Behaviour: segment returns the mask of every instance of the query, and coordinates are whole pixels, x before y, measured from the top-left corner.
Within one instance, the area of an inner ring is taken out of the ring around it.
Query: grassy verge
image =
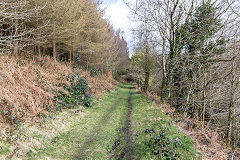
[[[165,153],[160,154],[169,154],[173,152],[179,155],[176,159],[200,159],[200,155],[195,151],[193,142],[190,138],[185,136],[171,125],[172,119],[164,114],[161,109],[147,99],[144,95],[140,94],[134,89],[130,90],[133,86],[129,84],[118,85],[118,90],[113,92],[107,93],[96,100],[92,108],[83,108],[79,111],[71,110],[66,110],[53,117],[44,118],[39,125],[29,126],[26,124],[22,126],[12,139],[16,139],[21,149],[14,151],[12,158],[19,159],[39,160],[44,159],[58,160],[79,159],[111,159],[128,158],[140,160],[161,159],[158,150],[164,151],[169,150]],[[0,157],[8,152],[8,147],[10,144],[0,141],[0,146],[5,146],[0,151]],[[172,146],[175,142],[177,140],[178,146]],[[161,135],[161,141],[155,138]],[[160,143],[165,145],[159,148]],[[133,153],[128,152],[130,149]],[[126,122],[131,122],[130,125]],[[173,158],[169,160],[175,160]]]
[[[0,139],[0,159],[5,159],[7,154],[10,152],[11,152],[11,151],[13,147],[11,143],[4,141]]]
[[[176,128],[171,125],[172,119],[160,110],[161,109],[147,99],[144,95],[140,94],[135,90],[132,96],[133,111],[132,120],[132,130],[134,138],[134,147],[135,155],[134,159],[164,159],[168,159],[168,158],[172,160],[177,159],[187,160],[196,159],[201,159],[200,155],[195,150],[193,141],[188,137],[179,132]]]
[[[104,96],[96,101],[94,107],[87,109],[85,114],[83,118],[76,118],[70,123],[71,125],[67,132],[65,132],[51,139],[51,142],[47,144],[44,149],[37,150],[35,153],[31,153],[28,155],[28,159],[92,159],[108,159],[113,144],[118,130],[122,124],[122,117],[126,114],[127,98],[129,97],[129,93],[128,89],[119,87],[118,91],[112,93]]]

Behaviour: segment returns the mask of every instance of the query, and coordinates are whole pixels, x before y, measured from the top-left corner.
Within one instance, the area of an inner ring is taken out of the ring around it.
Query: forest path
[[[117,137],[115,140],[114,144],[112,148],[112,152],[109,159],[113,159],[114,158],[120,160],[124,159],[125,158],[127,160],[131,160],[134,152],[132,139],[131,126],[131,118],[133,110],[133,106],[131,101],[132,95],[132,89],[134,89],[134,87],[129,87],[130,91],[129,90],[130,94],[128,98],[128,108],[127,117],[126,115],[124,126],[120,129],[118,134],[120,135],[121,133],[122,137]],[[121,146],[122,148],[119,147],[121,143],[125,143],[123,144],[125,145]],[[117,150],[119,153],[119,149],[121,151],[119,155],[117,155]]]
[[[53,138],[46,144],[44,149],[37,149],[33,152],[29,153],[27,159],[41,159],[82,160],[94,159],[105,160],[109,159],[114,160],[139,160],[143,159],[146,160],[159,157],[152,148],[149,148],[149,140],[153,141],[163,128],[169,137],[173,137],[179,139],[184,146],[177,151],[183,159],[194,159],[196,154],[193,143],[190,138],[187,137],[182,134],[175,128],[171,124],[172,119],[162,112],[160,108],[155,104],[147,99],[144,95],[140,93],[130,84],[121,84],[116,91],[104,94],[103,96],[94,102],[94,106],[83,110],[84,116],[80,116],[76,114],[69,117],[70,129]],[[156,132],[150,136],[145,133],[146,129],[150,130],[154,128]]]
[[[109,159],[111,150],[115,140],[116,136],[121,128],[125,128],[126,134],[126,139],[131,139],[128,137],[130,125],[130,117],[131,113],[129,112],[130,96],[130,91],[133,86],[128,84],[123,85],[119,85],[116,91],[111,92],[103,94],[97,101],[96,99],[92,108],[83,109],[84,117],[80,116],[76,114],[74,120],[71,120],[71,126],[69,130],[52,139],[50,145],[47,145],[45,149],[36,151],[38,152],[29,154],[28,159],[82,159]],[[128,153],[127,156],[129,157],[131,153]],[[128,127],[123,127],[125,125]]]

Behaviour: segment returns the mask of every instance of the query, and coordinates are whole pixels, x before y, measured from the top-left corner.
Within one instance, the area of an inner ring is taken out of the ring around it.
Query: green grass
[[[12,144],[8,142],[4,141],[0,139],[0,159],[4,157],[2,156],[4,156],[10,152],[10,148],[13,148]]]
[[[63,133],[57,137],[53,138],[51,143],[43,150],[37,150],[37,153],[33,153],[29,155],[28,159],[45,159],[46,157],[50,159],[108,159],[108,158],[118,130],[121,126],[123,122],[122,118],[126,114],[127,108],[127,99],[129,96],[129,91],[127,88],[123,88],[119,87],[118,90],[113,93],[104,96],[95,102],[94,107],[87,109],[87,112],[85,116],[77,121],[72,122],[69,132]]]
[[[118,156],[123,152],[126,145],[125,136],[122,130],[125,123],[127,112],[128,114],[128,99],[130,95],[129,91],[133,86],[130,84],[122,84],[118,86],[118,90],[103,95],[97,100],[95,100],[93,108],[82,109],[83,112],[79,113],[75,113],[67,110],[51,119],[46,119],[44,123],[40,126],[25,126],[23,134],[32,137],[44,146],[34,147],[32,151],[27,153],[27,157],[20,157],[23,159],[35,160],[46,159],[72,160],[76,159],[94,159],[105,160],[110,158],[113,159],[118,159]],[[161,109],[147,99],[144,95],[140,94],[134,89],[132,89],[131,103],[133,104],[133,109],[131,121],[131,126],[130,130],[132,138],[132,146],[134,149],[132,159],[143,160],[157,159],[158,157],[153,155],[146,144],[152,137],[144,133],[145,130],[153,128],[158,132],[162,129],[166,130],[167,137],[176,138],[180,139],[181,143],[181,147],[176,148],[179,153],[182,160],[199,159],[199,154],[195,151],[193,142],[190,138],[185,136],[174,127],[171,124],[172,119],[164,114]],[[112,150],[113,145],[118,138],[120,143],[115,150]],[[0,152],[0,156],[8,152],[6,147]]]
[[[189,137],[185,136],[180,132],[173,126],[171,125],[172,121],[172,119],[164,113],[163,113],[159,107],[158,107],[153,103],[148,100],[145,96],[134,91],[132,98],[133,109],[132,122],[132,130],[134,137],[135,152],[135,156],[134,159],[139,159],[137,160],[144,159],[142,160],[151,159],[156,159],[159,157],[152,154],[150,148],[144,143],[149,142],[150,139],[154,139],[156,136],[160,134],[159,132],[164,129],[165,133],[166,131],[166,136],[173,139],[175,138],[180,139],[182,145],[176,149],[179,154],[180,154],[180,158],[178,159],[186,160],[197,159],[201,159],[199,153],[196,152],[194,148],[194,144],[193,142]],[[152,136],[146,135],[145,132],[146,129],[152,129],[153,127],[156,132],[156,134],[153,133]]]

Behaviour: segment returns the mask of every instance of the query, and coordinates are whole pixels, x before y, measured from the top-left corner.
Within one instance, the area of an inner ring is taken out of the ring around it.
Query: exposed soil
[[[125,122],[123,128],[120,129],[120,131],[123,135],[123,137],[120,137],[116,138],[114,146],[112,147],[113,157],[115,157],[114,159],[121,160],[125,158],[126,160],[130,160],[132,159],[133,151],[132,134],[130,130],[131,126],[131,117],[133,109],[133,106],[131,102],[132,94],[133,94],[131,90],[132,88],[128,88],[130,89],[130,95],[128,99],[128,111]],[[119,148],[120,145],[122,141],[124,141],[123,144],[125,144],[123,149],[122,150],[122,152],[118,155],[116,155],[117,150],[119,150],[122,148]],[[112,157],[110,158],[111,160],[112,158]]]

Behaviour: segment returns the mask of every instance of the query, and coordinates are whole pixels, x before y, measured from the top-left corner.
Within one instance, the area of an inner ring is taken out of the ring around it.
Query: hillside
[[[53,62],[50,57],[35,57],[31,59],[18,58],[10,57],[4,55],[0,55],[0,99],[1,113],[0,118],[1,126],[14,126],[26,121],[28,122],[32,122],[36,121],[38,115],[42,113],[48,114],[44,107],[54,105],[53,99],[56,94],[55,89],[59,87],[56,86],[61,83],[69,83],[66,78],[63,77],[63,75],[68,75],[73,74],[73,65],[65,63]],[[97,77],[91,77],[89,72],[79,70],[75,72],[79,72],[81,77],[86,77],[89,87],[91,88],[94,95],[99,95],[103,92],[113,89],[117,83],[112,77],[111,73],[104,74]]]

